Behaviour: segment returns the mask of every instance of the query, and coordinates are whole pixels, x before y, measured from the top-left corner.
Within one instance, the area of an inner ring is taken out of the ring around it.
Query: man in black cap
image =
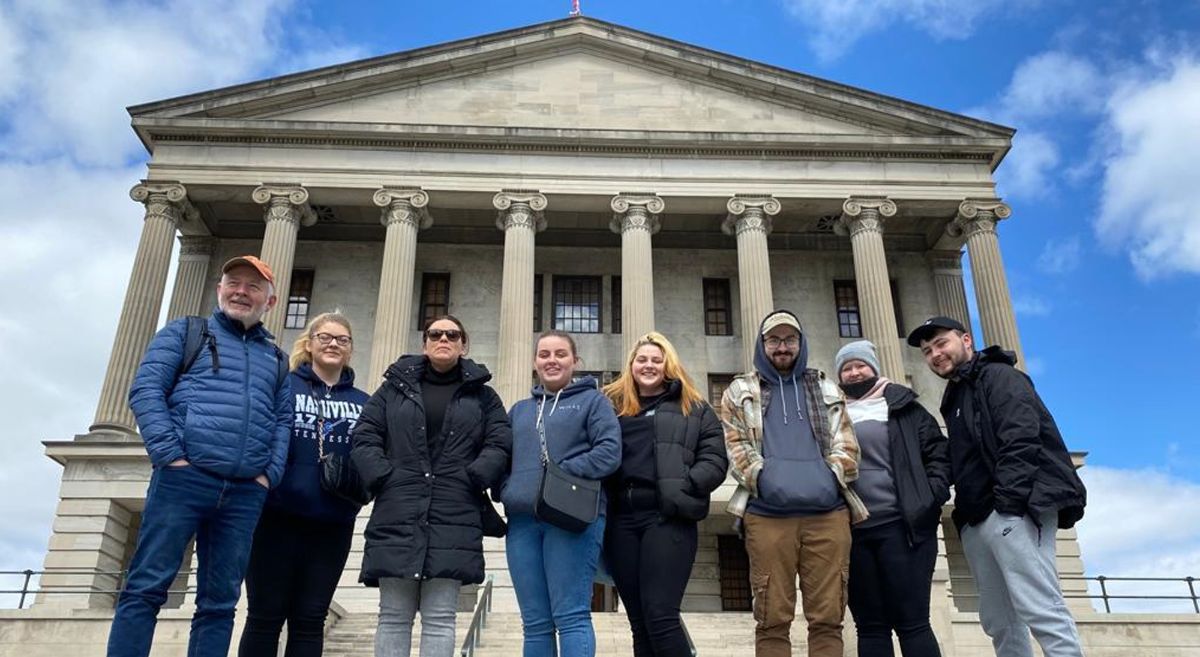
[[[976,352],[972,337],[961,323],[949,317],[933,317],[912,331],[907,339],[909,346],[919,347],[931,371],[948,381],[941,406],[949,438],[955,496],[953,518],[979,592],[979,615],[984,631],[991,637],[997,657],[1032,657],[1031,630],[1046,657],[1083,657],[1078,632],[1064,601],[1055,564],[1055,532],[1073,526],[1082,517],[1087,495],[1056,425],[1026,374],[1015,368],[1015,356],[995,345]]]

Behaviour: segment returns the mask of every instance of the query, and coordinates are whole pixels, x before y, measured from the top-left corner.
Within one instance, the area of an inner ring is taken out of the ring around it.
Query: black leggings
[[[680,620],[680,606],[696,555],[698,540],[698,531],[696,522],[675,519],[663,520],[657,510],[628,510],[617,508],[610,507],[605,540],[605,558],[630,622],[633,636],[633,653],[635,657],[689,657],[690,653]]]
[[[909,545],[906,531],[901,520],[879,526],[854,530],[848,584],[849,606],[857,627],[859,657],[893,657],[892,631],[896,633],[904,657],[940,657],[940,651],[929,621],[931,582],[937,554],[937,538],[931,537],[913,546]]]
[[[350,550],[354,524],[324,523],[286,515],[268,509],[263,512],[255,533],[246,579],[248,607],[246,624],[239,643],[238,657],[276,657],[282,626],[289,625],[285,657],[318,657],[322,654],[325,618]]]

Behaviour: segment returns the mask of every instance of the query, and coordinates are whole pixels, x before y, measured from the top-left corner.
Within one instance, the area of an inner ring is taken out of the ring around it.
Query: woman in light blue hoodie
[[[597,649],[590,611],[592,584],[604,536],[605,500],[601,494],[598,518],[584,532],[574,533],[536,519],[534,509],[539,493],[542,470],[539,425],[544,429],[549,456],[568,474],[599,481],[615,472],[621,463],[621,435],[617,416],[591,376],[571,383],[578,358],[573,338],[563,331],[546,331],[537,340],[534,364],[540,384],[533,387],[532,396],[515,404],[509,414],[513,430],[512,472],[499,490],[509,523],[506,545],[508,564],[521,613],[524,633],[523,657],[592,657]]]

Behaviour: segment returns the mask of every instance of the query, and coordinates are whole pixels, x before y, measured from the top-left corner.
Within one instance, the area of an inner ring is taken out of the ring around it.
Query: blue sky
[[[1200,393],[1200,196],[1200,168],[1193,159],[1200,150],[1200,0],[839,0],[583,1],[583,13],[625,26],[1018,128],[1014,149],[996,175],[1014,214],[999,230],[1029,369],[1073,449],[1088,451],[1092,505],[1080,531],[1089,571],[1200,576],[1200,529],[1200,513],[1184,502],[1200,493],[1196,420],[1183,412]],[[325,2],[298,0],[212,0],[208,2],[91,2],[0,0],[0,193],[0,275],[10,282],[0,294],[0,357],[23,375],[3,407],[11,430],[0,437],[0,449],[11,457],[0,468],[2,491],[29,490],[31,495],[0,510],[17,521],[0,528],[0,569],[40,565],[61,470],[42,455],[40,439],[68,439],[90,423],[140,227],[140,212],[126,192],[144,173],[145,154],[129,129],[126,105],[565,17],[571,1]]]

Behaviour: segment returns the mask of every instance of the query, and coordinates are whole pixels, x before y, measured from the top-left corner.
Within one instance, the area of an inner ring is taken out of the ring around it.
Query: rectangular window
[[[422,277],[420,303],[420,311],[418,315],[418,330],[424,330],[430,321],[439,316],[448,314],[449,306],[450,273],[424,273]]]
[[[534,278],[533,301],[534,299],[533,319],[534,331],[539,333],[544,329],[542,328],[543,322],[542,311],[543,303],[543,274],[536,274]]]
[[[598,386],[601,387],[608,385],[614,381],[619,377],[620,372],[612,371],[576,371],[573,377],[573,381],[577,381],[587,376],[592,376],[596,381]]]
[[[553,300],[554,328],[573,333],[601,333],[601,296],[602,278],[597,276],[554,276],[553,281]]]
[[[715,336],[725,336],[732,335],[732,312],[730,286],[729,279],[704,278],[703,283],[705,334]]]
[[[292,270],[285,320],[285,328],[292,329],[303,329],[307,323],[310,308],[314,277],[314,270]]]
[[[612,325],[611,332],[619,335],[622,331],[621,323],[622,323],[621,307],[622,301],[622,293],[621,289],[622,281],[621,276],[611,276],[611,309]]]
[[[846,338],[859,338],[863,336],[861,324],[860,309],[855,280],[834,280],[835,302],[838,322],[839,336]]]
[[[710,374],[708,377],[709,403],[715,408],[719,408],[723,394],[733,380],[734,375],[730,374]]]

